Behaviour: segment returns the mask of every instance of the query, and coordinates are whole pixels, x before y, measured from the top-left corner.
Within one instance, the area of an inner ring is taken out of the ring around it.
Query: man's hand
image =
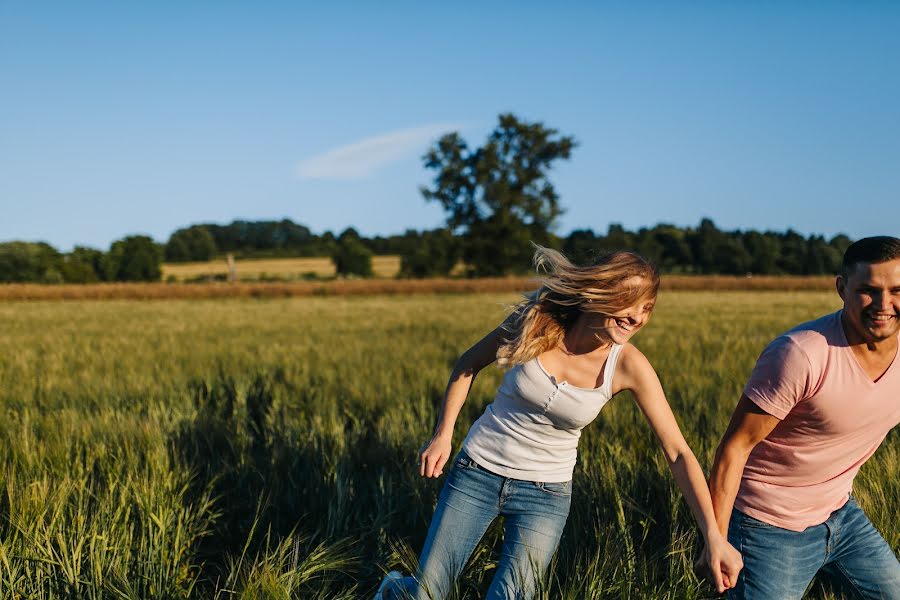
[[[440,436],[436,435],[420,449],[418,460],[419,472],[421,476],[431,478],[436,478],[442,475],[443,468],[451,456],[451,441],[449,437]]]
[[[717,593],[721,594],[735,586],[740,572],[743,567],[743,563],[740,553],[721,536],[722,535],[714,535],[705,546],[702,553],[695,563],[694,568],[698,576],[709,581],[716,589]]]

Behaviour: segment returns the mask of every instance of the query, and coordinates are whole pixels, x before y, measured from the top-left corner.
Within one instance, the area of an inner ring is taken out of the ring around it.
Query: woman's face
[[[648,322],[654,306],[655,300],[639,303],[618,313],[605,315],[598,314],[595,327],[598,337],[619,344],[625,344]]]
[[[589,325],[599,339],[619,344],[625,344],[648,322],[656,301],[655,297],[640,302],[626,309],[616,313],[606,314],[597,313],[593,315]],[[639,280],[631,283],[638,286],[644,282]]]

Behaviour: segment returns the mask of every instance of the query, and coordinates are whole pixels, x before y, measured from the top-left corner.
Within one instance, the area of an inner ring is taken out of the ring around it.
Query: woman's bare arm
[[[445,392],[433,436],[421,449],[419,457],[419,465],[420,475],[427,477],[438,477],[442,474],[444,466],[450,457],[452,433],[459,414],[478,372],[495,361],[498,350],[510,335],[509,328],[514,316],[510,316],[506,321],[492,331],[463,353],[456,361]]]
[[[718,529],[711,499],[704,474],[695,456],[685,440],[667,400],[655,371],[644,355],[630,344],[623,352],[621,370],[622,386],[631,390],[637,403],[654,433],[666,458],[671,471],[700,529],[706,544],[705,557],[716,588],[720,593],[733,586],[743,565],[739,553],[729,545]]]

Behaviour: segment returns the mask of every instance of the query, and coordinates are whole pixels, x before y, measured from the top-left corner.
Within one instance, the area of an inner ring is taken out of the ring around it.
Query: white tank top
[[[463,450],[477,463],[489,471],[502,476],[522,480],[553,483],[569,481],[572,477],[577,455],[577,446],[582,428],[592,422],[612,395],[612,381],[618,357],[623,346],[616,344],[611,349],[604,367],[602,383],[599,388],[580,388],[564,381],[559,382],[544,369],[538,358],[515,366],[506,373],[493,402],[487,406],[484,413],[471,427],[462,445]]]

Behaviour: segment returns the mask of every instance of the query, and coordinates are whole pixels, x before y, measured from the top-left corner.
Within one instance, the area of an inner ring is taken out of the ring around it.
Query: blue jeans
[[[504,516],[502,555],[485,600],[516,600],[532,598],[537,580],[546,570],[557,548],[569,511],[571,500],[571,482],[559,483],[530,482],[503,477],[485,470],[464,453],[460,452],[440,494],[420,559],[417,576],[403,578],[397,587],[384,595],[385,600],[412,598],[416,600],[441,600],[447,597],[453,585],[488,526],[499,516]]]
[[[833,514],[822,524],[810,527],[801,532],[795,532],[764,523],[735,510],[729,523],[728,540],[743,556],[744,565],[735,588],[729,592],[728,598],[735,600],[789,600],[801,598],[816,574],[821,570],[847,580],[858,596],[865,599],[900,599],[900,563],[888,544],[877,531],[851,496],[847,503]]]

